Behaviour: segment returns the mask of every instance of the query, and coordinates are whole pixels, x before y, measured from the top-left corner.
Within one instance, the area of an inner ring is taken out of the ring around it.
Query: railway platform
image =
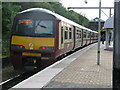
[[[69,56],[68,56],[60,61],[57,62],[52,65],[41,71],[29,78],[25,80],[13,87],[11,88],[34,88],[34,90],[40,88],[77,88],[106,88],[112,90],[112,67],[113,61],[112,63],[113,57],[113,51],[108,51],[103,49],[105,49],[105,44],[101,44],[101,48],[100,46],[101,52],[100,61],[100,65],[97,65],[97,43],[90,45],[80,50]]]

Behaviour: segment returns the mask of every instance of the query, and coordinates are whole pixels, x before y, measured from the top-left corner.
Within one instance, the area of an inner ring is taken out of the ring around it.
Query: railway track
[[[26,72],[22,74],[14,77],[14,78],[7,80],[4,82],[0,83],[0,86],[2,86],[2,89],[0,90],[7,90],[14,86],[15,85],[28,78],[38,72]]]

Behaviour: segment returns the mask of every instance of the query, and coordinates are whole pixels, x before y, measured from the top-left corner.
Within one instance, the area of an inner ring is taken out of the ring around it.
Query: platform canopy
[[[105,23],[104,26],[105,29],[113,29],[114,27],[114,16],[113,16],[109,18],[108,18]]]

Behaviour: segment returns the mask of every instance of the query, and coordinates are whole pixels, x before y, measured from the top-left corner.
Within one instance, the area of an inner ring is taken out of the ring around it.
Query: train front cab
[[[29,68],[30,69],[33,64],[34,68],[38,68],[35,66],[45,66],[39,64],[44,64],[46,65],[53,60],[54,60],[55,50],[56,49],[55,46],[56,46],[55,41],[55,37],[56,21],[55,17],[49,14],[42,12],[34,10],[32,11],[27,11],[19,14],[15,17],[14,21],[13,30],[11,38],[11,58],[13,65],[15,69]]]

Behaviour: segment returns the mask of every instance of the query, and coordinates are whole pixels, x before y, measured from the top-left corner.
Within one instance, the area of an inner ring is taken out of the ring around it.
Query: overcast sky
[[[86,5],[84,1],[86,0],[60,0],[60,1],[63,5],[64,6],[67,8],[68,7],[99,7],[99,0],[87,0],[88,3]],[[94,10],[96,9],[93,10],[91,9],[75,9],[73,10],[79,13],[82,13],[84,15],[90,20],[96,18],[94,17],[99,17],[99,10],[98,9]],[[102,7],[114,7],[114,0],[101,0],[102,3],[101,4]],[[102,9],[103,12],[101,12],[101,19],[105,20],[108,19],[109,15],[109,11],[111,10]],[[112,10],[112,16],[114,14],[114,10]],[[106,13],[107,15],[108,16],[105,15]]]

